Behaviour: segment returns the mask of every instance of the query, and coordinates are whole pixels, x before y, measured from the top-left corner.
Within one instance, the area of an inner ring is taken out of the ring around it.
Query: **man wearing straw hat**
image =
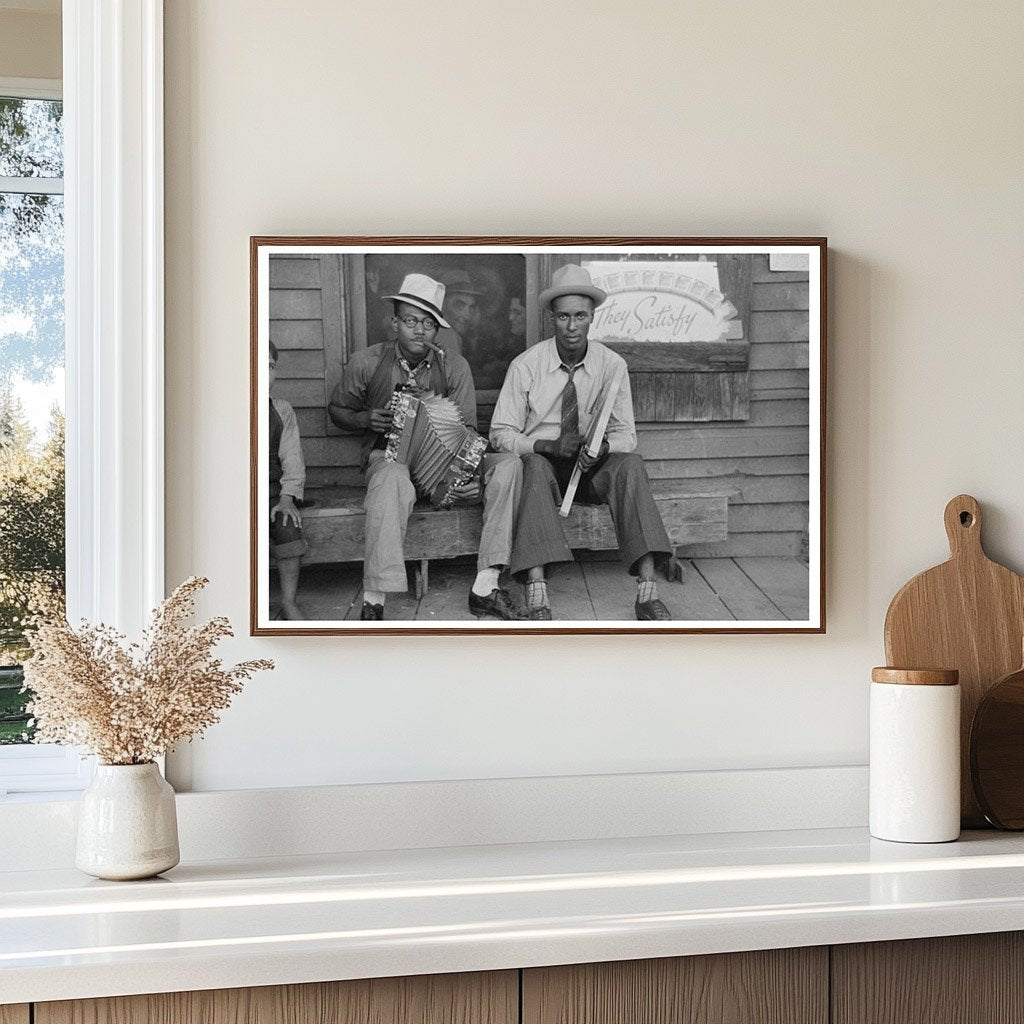
[[[444,351],[435,341],[439,327],[450,327],[441,312],[445,291],[444,285],[423,274],[407,274],[397,294],[382,297],[394,303],[393,324],[398,340],[374,345],[355,353],[344,367],[342,380],[333,393],[327,410],[333,422],[343,429],[363,432],[361,465],[368,485],[365,500],[365,539],[362,620],[383,621],[387,594],[408,590],[403,548],[408,520],[417,496],[406,465],[384,459],[392,417],[390,402],[396,386],[403,385],[451,399],[458,407],[464,422],[475,428],[477,416],[475,391],[469,365],[460,354]],[[500,571],[510,560],[514,517],[520,491],[522,472],[519,460],[504,454],[484,455],[479,476],[455,492],[459,498],[474,498],[483,490],[484,510],[477,576],[468,597],[469,611],[479,618],[487,615],[502,619],[517,619],[522,616],[498,581]]]
[[[545,566],[573,560],[557,509],[578,461],[582,472],[575,500],[610,507],[620,553],[629,573],[639,579],[634,611],[638,620],[667,620],[672,617],[657,593],[654,564],[671,558],[673,550],[651,492],[650,483],[637,444],[629,380],[622,357],[599,343],[587,340],[595,309],[607,299],[606,293],[594,285],[587,270],[571,264],[555,270],[551,285],[539,297],[541,308],[552,313],[555,335],[526,350],[510,364],[493,416],[490,438],[495,449],[520,455],[523,462],[523,489],[514,541],[511,572],[526,581],[528,618],[536,622],[553,618],[546,590]],[[583,442],[612,388],[617,386],[608,423],[597,454],[591,456]]]

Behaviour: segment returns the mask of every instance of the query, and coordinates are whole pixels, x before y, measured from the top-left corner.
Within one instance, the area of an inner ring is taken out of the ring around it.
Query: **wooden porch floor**
[[[675,619],[694,621],[717,620],[805,620],[808,616],[809,586],[808,567],[799,560],[789,557],[683,558],[683,582],[658,581],[659,594]],[[577,563],[557,567],[549,576],[548,591],[554,615],[561,621],[632,620],[635,584],[618,561],[584,556]],[[467,607],[467,596],[475,575],[475,564],[466,558],[430,562],[428,592],[419,600],[411,586],[408,593],[389,595],[385,611],[388,620],[474,620]],[[303,567],[298,600],[310,621],[358,621],[362,602],[361,563]],[[522,587],[513,582],[508,586],[515,600],[524,603]],[[275,577],[271,591],[271,610],[279,606]]]

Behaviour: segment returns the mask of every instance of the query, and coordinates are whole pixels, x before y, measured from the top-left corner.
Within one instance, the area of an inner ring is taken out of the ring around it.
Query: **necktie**
[[[561,431],[562,435],[579,433],[579,414],[578,395],[574,381],[574,374],[580,365],[571,367],[561,364],[561,368],[567,373],[568,377],[562,393],[561,414]]]
[[[400,369],[406,376],[406,387],[411,388],[419,387],[416,375],[422,369],[430,370],[431,365],[429,359],[422,360],[414,369],[403,356],[398,355],[398,364]]]

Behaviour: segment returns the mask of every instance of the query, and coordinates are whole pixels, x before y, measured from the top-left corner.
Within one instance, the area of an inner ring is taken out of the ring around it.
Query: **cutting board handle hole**
[[[959,514],[959,520],[962,526],[968,528],[972,525],[974,517],[969,511],[961,511]]]

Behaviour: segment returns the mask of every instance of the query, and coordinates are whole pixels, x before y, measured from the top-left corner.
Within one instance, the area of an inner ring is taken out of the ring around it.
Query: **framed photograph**
[[[251,630],[254,635],[403,633],[820,633],[825,631],[824,510],[827,244],[825,238],[253,237],[251,241]]]

